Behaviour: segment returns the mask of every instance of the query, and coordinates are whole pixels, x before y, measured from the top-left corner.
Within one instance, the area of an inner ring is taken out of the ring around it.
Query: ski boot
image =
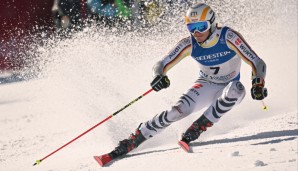
[[[190,144],[190,142],[195,140],[199,137],[201,133],[207,130],[207,127],[211,127],[213,124],[212,122],[207,119],[203,114],[199,119],[194,122],[193,123],[182,136],[182,138],[178,143],[182,148],[184,150],[187,152],[190,152],[189,142]]]
[[[140,144],[146,140],[146,138],[144,137],[139,129],[140,125],[135,132],[135,134],[131,134],[130,137],[119,142],[118,146],[112,151],[109,153],[99,156],[94,156],[95,160],[102,166],[104,166],[112,161],[117,158],[126,154],[135,148],[137,148]]]
[[[146,139],[142,134],[138,128],[135,132],[135,134],[131,134],[129,138],[127,139],[125,139],[119,142],[118,146],[113,151],[109,153],[109,156],[113,159],[117,158],[118,157],[122,156],[126,154],[132,150],[138,147],[141,143],[145,141]]]
[[[112,151],[110,153],[104,154],[100,156],[94,156],[94,158],[102,167],[106,165],[115,159],[126,154],[135,148],[137,148],[140,144],[146,140],[146,139],[142,134],[138,128],[135,132],[135,134],[131,134],[130,137],[119,142],[118,146]]]

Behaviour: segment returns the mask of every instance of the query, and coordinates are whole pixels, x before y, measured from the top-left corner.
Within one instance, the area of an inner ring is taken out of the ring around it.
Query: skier
[[[181,119],[205,107],[208,107],[198,119],[186,130],[178,144],[186,151],[190,150],[188,144],[192,141],[197,140],[201,133],[207,130],[207,128],[218,122],[223,115],[241,102],[245,95],[245,88],[239,80],[240,76],[241,59],[252,67],[252,82],[251,95],[254,100],[263,100],[267,95],[267,90],[265,87],[266,65],[262,59],[253,51],[240,34],[228,27],[218,27],[216,23],[214,11],[207,5],[203,3],[191,5],[186,14],[185,20],[190,36],[183,39],[161,60],[153,67],[154,77],[155,77],[151,83],[151,87],[156,91],[170,87],[170,81],[166,75],[170,69],[185,57],[190,56],[197,62],[200,68],[199,77],[194,84],[186,93],[182,95],[178,101],[171,109],[163,111],[155,116],[150,120],[141,124],[129,138],[119,142],[119,144],[114,150],[107,154],[100,156],[96,159],[101,165],[103,165],[118,157],[126,154],[137,147],[146,140],[158,134],[172,123]]]

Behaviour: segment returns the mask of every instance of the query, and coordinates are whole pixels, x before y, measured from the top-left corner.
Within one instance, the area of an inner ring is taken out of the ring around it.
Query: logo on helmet
[[[193,17],[197,17],[198,13],[196,12],[191,12],[190,16]]]

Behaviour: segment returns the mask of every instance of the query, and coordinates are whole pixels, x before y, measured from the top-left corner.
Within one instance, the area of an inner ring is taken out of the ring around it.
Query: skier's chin
[[[203,36],[198,36],[200,37],[195,37],[196,41],[199,43],[201,43],[205,41],[207,39]]]

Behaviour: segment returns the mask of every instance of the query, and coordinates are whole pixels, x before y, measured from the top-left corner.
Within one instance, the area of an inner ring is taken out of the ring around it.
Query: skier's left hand
[[[264,79],[260,78],[254,78],[252,81],[251,95],[253,99],[258,100],[262,100],[267,97],[268,93],[267,90],[268,89],[264,87],[265,81],[264,83]]]

